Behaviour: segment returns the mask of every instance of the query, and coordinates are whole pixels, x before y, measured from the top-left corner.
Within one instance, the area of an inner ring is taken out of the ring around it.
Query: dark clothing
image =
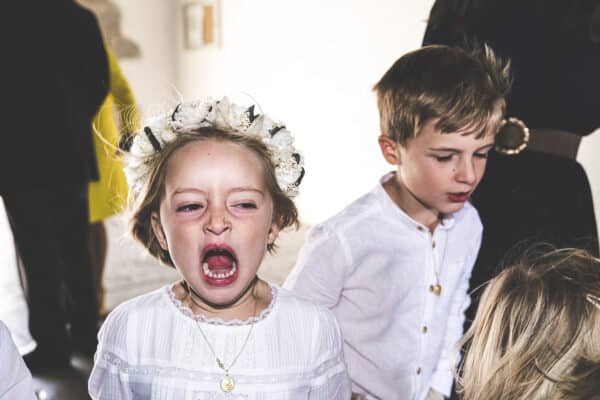
[[[30,330],[39,347],[34,351],[50,364],[54,360],[58,363],[69,359],[72,347],[90,354],[96,341],[98,314],[94,280],[87,251],[88,217],[87,184],[98,177],[92,139],[92,119],[106,95],[108,86],[108,64],[98,24],[93,14],[69,0],[35,0],[31,2],[8,2],[9,12],[3,13],[21,22],[17,31],[2,37],[5,70],[1,84],[5,105],[1,108],[3,127],[0,149],[0,194],[3,198],[19,254],[23,261],[30,312]]]
[[[53,186],[58,183],[86,184],[98,178],[92,139],[91,121],[107,93],[109,80],[107,59],[97,22],[93,14],[72,2],[43,0],[38,2],[9,2],[29,4],[28,10],[22,10],[23,4],[7,5],[28,24],[19,24],[19,30],[2,38],[3,54],[2,94],[5,101],[1,110],[3,130],[0,148],[0,194],[9,191],[12,187]]]
[[[68,355],[73,349],[94,352],[98,318],[94,279],[90,268],[87,243],[88,215],[87,193],[88,189],[86,185],[71,184],[62,186],[57,185],[50,190],[46,188],[18,189],[5,194],[3,198],[13,233],[25,270],[31,334],[38,343],[39,347],[47,356],[58,357]],[[66,333],[66,323],[70,324],[70,341]]]
[[[484,228],[483,235],[483,243],[471,279],[471,290],[478,288],[496,275],[500,271],[504,261],[508,262],[521,254],[527,247],[536,242],[544,242],[551,243],[559,247],[574,247],[586,249],[593,254],[598,254],[598,245],[596,235],[596,226],[591,191],[585,172],[579,163],[555,155],[526,151],[517,155],[509,156],[490,152],[488,169],[473,197],[473,202],[480,214]],[[475,316],[476,307],[469,309],[469,320]],[[477,300],[482,292],[480,289],[473,297]]]
[[[600,4],[600,0],[502,0],[471,0],[471,9],[464,15],[457,15],[451,9],[453,3],[464,3],[464,1],[441,0],[435,2],[422,44],[441,44],[462,46],[475,40],[489,44],[498,55],[511,58],[514,83],[507,103],[507,115],[523,119],[530,128],[561,130],[587,135],[600,126],[600,115],[598,103],[600,88],[600,46],[590,39],[589,31],[592,12]]]
[[[600,47],[592,43],[588,36],[591,12],[600,1],[596,0],[525,1],[509,0],[498,1],[488,0],[473,1],[467,12],[457,12],[452,9],[459,1],[439,0],[433,6],[423,44],[440,44],[464,46],[485,42],[499,55],[511,59],[514,83],[507,101],[507,115],[522,119],[530,128],[568,131],[580,135],[589,134],[600,125],[597,97],[600,92]],[[484,284],[497,275],[507,263],[522,253],[524,249],[538,241],[550,243],[558,247],[576,247],[585,249],[598,256],[598,236],[590,186],[584,170],[576,160],[528,150],[512,157],[491,152],[485,176],[473,196],[473,203],[479,212],[484,227],[482,245],[471,278],[472,303],[467,312],[465,327],[467,329],[475,315]]]

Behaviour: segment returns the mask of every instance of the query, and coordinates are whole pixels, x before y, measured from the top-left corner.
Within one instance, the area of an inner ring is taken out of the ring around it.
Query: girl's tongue
[[[223,283],[229,280],[235,279],[237,268],[235,256],[227,249],[221,248],[218,248],[207,251],[204,257],[202,267],[204,275],[213,283]]]
[[[211,270],[218,269],[230,269],[233,265],[233,260],[231,256],[223,254],[216,255],[210,255],[204,259],[208,266]]]

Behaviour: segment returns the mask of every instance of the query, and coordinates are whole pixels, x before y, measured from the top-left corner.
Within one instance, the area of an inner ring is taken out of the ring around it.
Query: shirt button
[[[428,328],[427,326],[423,326],[422,329],[422,333],[425,334],[428,332]]]
[[[426,230],[421,226],[417,226],[417,228],[420,232],[424,232]]]
[[[421,367],[418,367],[416,371],[416,374],[419,375],[420,374],[422,370],[421,371]]]
[[[432,242],[432,248],[435,249],[436,245],[436,243],[434,239]]]

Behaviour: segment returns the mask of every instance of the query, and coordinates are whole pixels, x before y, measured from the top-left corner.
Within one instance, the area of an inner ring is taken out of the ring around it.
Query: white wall
[[[178,49],[176,40],[177,22],[176,18],[178,10],[177,2],[169,0],[110,0],[119,6],[121,10],[121,30],[125,36],[133,40],[141,48],[141,57],[133,59],[120,59],[120,64],[132,87],[137,100],[142,106],[149,107],[149,111],[174,95],[176,86]]]
[[[600,128],[593,133],[583,138],[578,152],[577,159],[583,166],[587,173],[590,182],[594,204],[597,227],[600,228],[600,157],[598,157],[598,149],[600,149]]]

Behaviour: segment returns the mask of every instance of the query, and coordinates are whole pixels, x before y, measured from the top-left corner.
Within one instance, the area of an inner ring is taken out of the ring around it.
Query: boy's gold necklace
[[[255,295],[256,285],[251,296],[255,298],[255,303],[249,330],[244,342],[238,353],[228,367],[226,367],[222,360],[217,355],[201,326],[200,320],[196,320],[196,324],[200,332],[203,339],[206,343],[215,359],[217,366],[224,371],[225,375],[221,380],[219,384],[221,390],[226,393],[232,392],[235,388],[235,381],[229,372],[230,370],[235,364],[245,348],[252,333],[253,328],[256,321],[256,315],[258,300]],[[190,301],[194,302],[190,297]]]
[[[446,232],[445,236],[443,253],[441,259],[436,264],[437,258],[435,254],[436,241],[432,239],[432,248],[434,256],[434,266],[435,284],[430,285],[429,289],[433,294],[437,296],[441,296],[442,292],[442,286],[439,278],[440,276],[442,263],[444,262],[446,252],[447,244],[447,237],[448,233]]]

